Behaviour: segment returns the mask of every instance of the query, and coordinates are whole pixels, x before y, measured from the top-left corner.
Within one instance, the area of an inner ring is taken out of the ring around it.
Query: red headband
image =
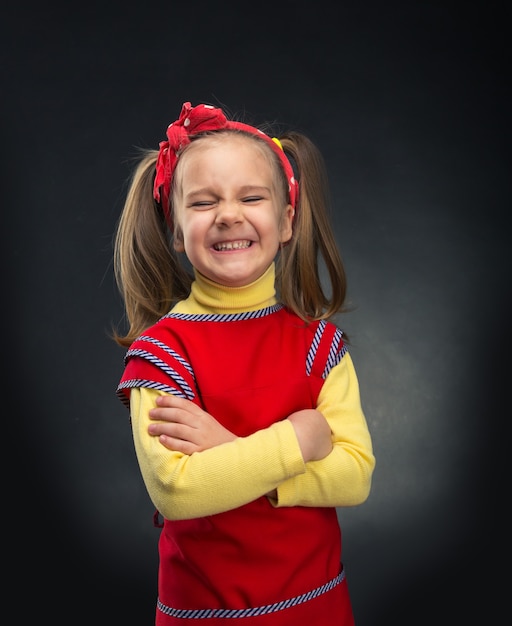
[[[295,179],[292,167],[279,142],[273,139],[253,126],[233,121],[228,121],[221,109],[202,104],[192,107],[190,102],[184,102],[179,119],[168,126],[166,134],[168,140],[160,142],[154,182],[153,195],[156,201],[161,204],[169,224],[172,224],[169,208],[169,200],[172,177],[177,163],[179,151],[190,142],[190,137],[203,132],[230,129],[242,130],[262,138],[278,156],[286,174],[289,187],[289,202],[295,209],[298,195],[298,184]]]

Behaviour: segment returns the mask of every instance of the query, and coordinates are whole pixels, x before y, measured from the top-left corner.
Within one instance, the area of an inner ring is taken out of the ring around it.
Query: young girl
[[[186,103],[157,151],[147,151],[135,171],[119,223],[115,243],[115,273],[125,304],[129,330],[114,336],[118,344],[128,348],[118,394],[129,409],[136,454],[148,493],[163,521],[159,544],[159,574],[156,625],[161,626],[195,623],[258,626],[348,626],[354,622],[341,556],[341,535],[335,507],[359,505],[368,498],[375,461],[354,368],[340,329],[329,319],[343,309],[346,285],[343,267],[328,220],[325,170],[318,149],[302,134],[288,131],[278,140],[249,125],[228,120],[220,108]],[[328,293],[321,284],[319,263],[322,259],[331,283]]]

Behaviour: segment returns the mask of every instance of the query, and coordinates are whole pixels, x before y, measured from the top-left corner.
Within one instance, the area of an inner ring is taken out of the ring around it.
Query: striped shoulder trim
[[[177,371],[171,367],[164,361],[157,357],[151,352],[140,349],[129,349],[126,356],[127,359],[136,356],[142,358],[153,364],[172,379],[181,385],[187,397],[192,400],[195,396],[193,391],[182,376]]]
[[[327,324],[326,320],[321,320],[318,325],[306,358],[306,371],[309,376],[315,372],[325,379],[333,367],[339,363],[347,351],[346,345],[343,340],[343,332],[333,324]]]
[[[128,389],[144,387],[144,388],[153,389],[164,392],[186,399],[191,399],[185,394],[179,388],[172,386],[145,379],[129,379],[119,384],[116,391],[116,395],[127,408],[131,407],[129,397],[124,392],[124,390]]]
[[[151,344],[161,349],[165,353],[170,355],[173,359],[179,363],[194,377],[194,373],[192,368],[188,361],[175,351],[163,342],[153,337],[146,335],[141,335],[137,340],[137,342],[146,342]],[[127,359],[129,354],[129,350],[125,357],[125,362]]]

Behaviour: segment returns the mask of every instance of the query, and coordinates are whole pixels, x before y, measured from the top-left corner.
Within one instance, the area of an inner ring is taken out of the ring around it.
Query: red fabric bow
[[[160,142],[153,191],[154,198],[163,208],[168,223],[172,228],[169,201],[172,177],[178,159],[177,155],[182,148],[190,143],[190,137],[199,133],[227,128],[242,130],[257,135],[265,140],[279,157],[287,175],[289,185],[290,203],[295,208],[298,190],[298,184],[294,177],[293,170],[289,161],[281,148],[267,135],[254,127],[238,122],[228,121],[221,109],[208,105],[202,104],[192,107],[190,102],[185,102],[182,107],[179,119],[168,126],[166,134],[168,140]]]

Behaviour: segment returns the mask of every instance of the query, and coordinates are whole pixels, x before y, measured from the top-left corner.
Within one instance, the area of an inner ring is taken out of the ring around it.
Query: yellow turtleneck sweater
[[[321,461],[304,463],[293,425],[286,419],[253,434],[189,456],[165,448],[157,438],[148,434],[149,410],[155,406],[155,397],[162,393],[152,389],[134,388],[131,392],[130,412],[135,448],[142,476],[151,500],[163,517],[170,519],[185,519],[215,514],[238,507],[277,489],[277,499],[272,501],[275,507],[302,506],[353,506],[364,502],[369,494],[375,461],[370,434],[361,406],[358,382],[350,355],[346,353],[338,365],[331,370],[320,392],[317,409],[324,415],[332,430],[333,451]],[[275,304],[275,268],[272,264],[265,274],[252,284],[237,288],[220,286],[196,272],[190,296],[176,305],[172,312],[195,314],[211,313],[222,314],[257,310]]]

